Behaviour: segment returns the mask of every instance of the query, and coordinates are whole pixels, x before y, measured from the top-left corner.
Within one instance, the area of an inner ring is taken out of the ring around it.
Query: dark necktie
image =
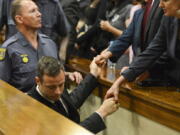
[[[142,25],[142,40],[144,44],[145,37],[145,33],[147,21],[151,10],[152,1],[154,0],[148,0],[148,1],[145,7],[145,11],[143,16]]]
[[[54,104],[57,108],[58,110],[57,111],[61,113],[63,115],[67,117],[68,117],[68,114],[65,109],[60,100],[56,101]]]

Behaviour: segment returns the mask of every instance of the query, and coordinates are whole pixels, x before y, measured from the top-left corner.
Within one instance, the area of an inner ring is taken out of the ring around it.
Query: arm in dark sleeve
[[[101,28],[99,26],[100,20],[104,20],[106,19],[105,15],[106,13],[107,5],[108,1],[106,0],[101,0],[100,3],[100,4],[97,14],[96,20],[94,25],[83,35],[78,38],[76,42],[79,44],[80,44],[84,41],[88,40],[89,38],[93,36],[97,33],[99,32],[97,31],[101,31]]]
[[[67,36],[71,28],[70,29],[70,25],[66,17],[61,5],[59,1],[57,1],[57,5],[59,9],[58,15],[58,19],[57,26],[59,35],[63,37]]]
[[[97,80],[93,75],[89,74],[84,78],[84,79],[70,94],[71,100],[72,98],[73,103],[77,110],[80,106],[81,108],[81,106],[87,98],[92,92],[96,87],[97,85]]]
[[[4,48],[0,48],[0,79],[5,81],[9,83],[9,82],[11,75],[11,61],[8,54],[7,50]]]
[[[106,127],[103,120],[102,119],[97,113],[94,113],[91,115],[86,119],[82,122],[79,124],[88,130],[95,134],[105,129]]]
[[[166,48],[166,41],[167,39],[166,34],[166,30],[165,21],[166,21],[164,17],[163,19],[160,27],[158,31],[158,32],[153,40],[150,44],[146,49],[146,50],[139,55],[129,67],[129,69],[125,70],[122,74],[128,81],[132,81],[136,79],[136,77],[140,75],[142,73],[149,69],[154,62],[165,52]]]
[[[6,21],[5,17],[6,17],[7,12],[5,11],[7,10],[6,7],[6,2],[7,4],[6,0],[0,0],[0,30],[2,30],[2,28],[4,25]]]
[[[76,27],[77,24],[79,20],[79,14],[80,10],[79,5],[77,1],[74,1],[72,2],[66,6],[64,8],[63,6],[64,12],[65,13],[70,24],[74,27]]]
[[[106,20],[106,14],[108,2],[108,0],[100,0],[100,4],[99,8],[96,19],[96,23],[99,23],[99,20]]]

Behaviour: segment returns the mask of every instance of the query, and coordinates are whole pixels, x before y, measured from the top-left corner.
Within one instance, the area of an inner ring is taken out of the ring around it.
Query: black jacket
[[[73,121],[80,124],[80,125],[84,127],[90,131],[94,133],[96,133],[104,129],[105,127],[104,123],[101,117],[96,113],[94,113],[82,122],[80,122],[80,118],[77,108],[78,110],[87,98],[92,92],[96,86],[97,84],[97,80],[90,74],[85,77],[85,78],[75,90],[73,90],[69,95],[66,90],[64,92],[61,97],[68,109],[69,115],[65,117],[67,117]],[[44,98],[38,93],[36,89],[33,89],[29,91],[28,94],[29,95],[37,100],[42,103],[61,114],[62,114],[62,111],[55,106],[55,105]]]
[[[174,17],[166,17],[164,16],[163,18],[159,29],[158,32],[153,40],[144,52],[139,55],[136,59],[130,66],[130,68],[122,73],[122,74],[127,80],[132,81],[139,75],[149,68],[162,54],[163,53],[166,51],[168,56],[170,57],[170,60],[168,64],[167,71],[167,75],[168,77],[174,84],[175,85],[179,87],[180,75],[180,59],[179,55],[180,49],[179,45],[178,33],[180,29],[179,26],[179,19],[178,19]]]

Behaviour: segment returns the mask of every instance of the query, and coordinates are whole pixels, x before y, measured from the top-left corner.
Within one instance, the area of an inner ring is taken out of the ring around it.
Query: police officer
[[[40,11],[42,14],[42,26],[40,30],[43,34],[45,34],[55,41],[55,42],[59,44],[58,39],[59,37],[63,37],[67,36],[68,32],[70,29],[69,23],[68,22],[65,16],[59,0],[33,0],[37,5],[38,6]],[[4,24],[7,28],[6,35],[6,39],[10,37],[16,33],[17,31],[15,27],[15,24],[10,14],[11,14],[11,10],[10,12],[12,0],[2,0],[3,2],[2,12],[0,16],[2,16],[2,18],[0,22],[0,30]]]
[[[25,92],[32,88],[34,84],[34,78],[36,75],[36,67],[38,59],[42,57],[43,56],[51,56],[57,58],[58,58],[58,55],[56,46],[54,42],[46,36],[41,34],[39,34],[37,30],[42,27],[41,20],[41,12],[40,14],[39,9],[37,6],[33,1],[29,0],[14,0],[12,4],[12,17],[16,25],[19,32],[10,38],[4,43],[0,49],[0,79],[1,79],[7,82],[17,88]],[[81,78],[78,78],[79,82]]]

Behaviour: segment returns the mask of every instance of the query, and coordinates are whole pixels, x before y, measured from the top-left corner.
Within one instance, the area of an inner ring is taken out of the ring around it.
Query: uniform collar
[[[22,46],[26,46],[30,44],[29,43],[21,32],[18,32],[16,35],[16,37]]]
[[[22,46],[25,46],[30,45],[29,41],[27,41],[23,34],[20,32],[18,32],[16,36],[16,37],[19,41]],[[45,41],[43,40],[42,39],[41,33],[40,35],[38,32],[38,44],[45,45]]]
[[[44,39],[43,41],[43,35],[38,33],[38,43],[42,45],[45,45],[46,43]]]

